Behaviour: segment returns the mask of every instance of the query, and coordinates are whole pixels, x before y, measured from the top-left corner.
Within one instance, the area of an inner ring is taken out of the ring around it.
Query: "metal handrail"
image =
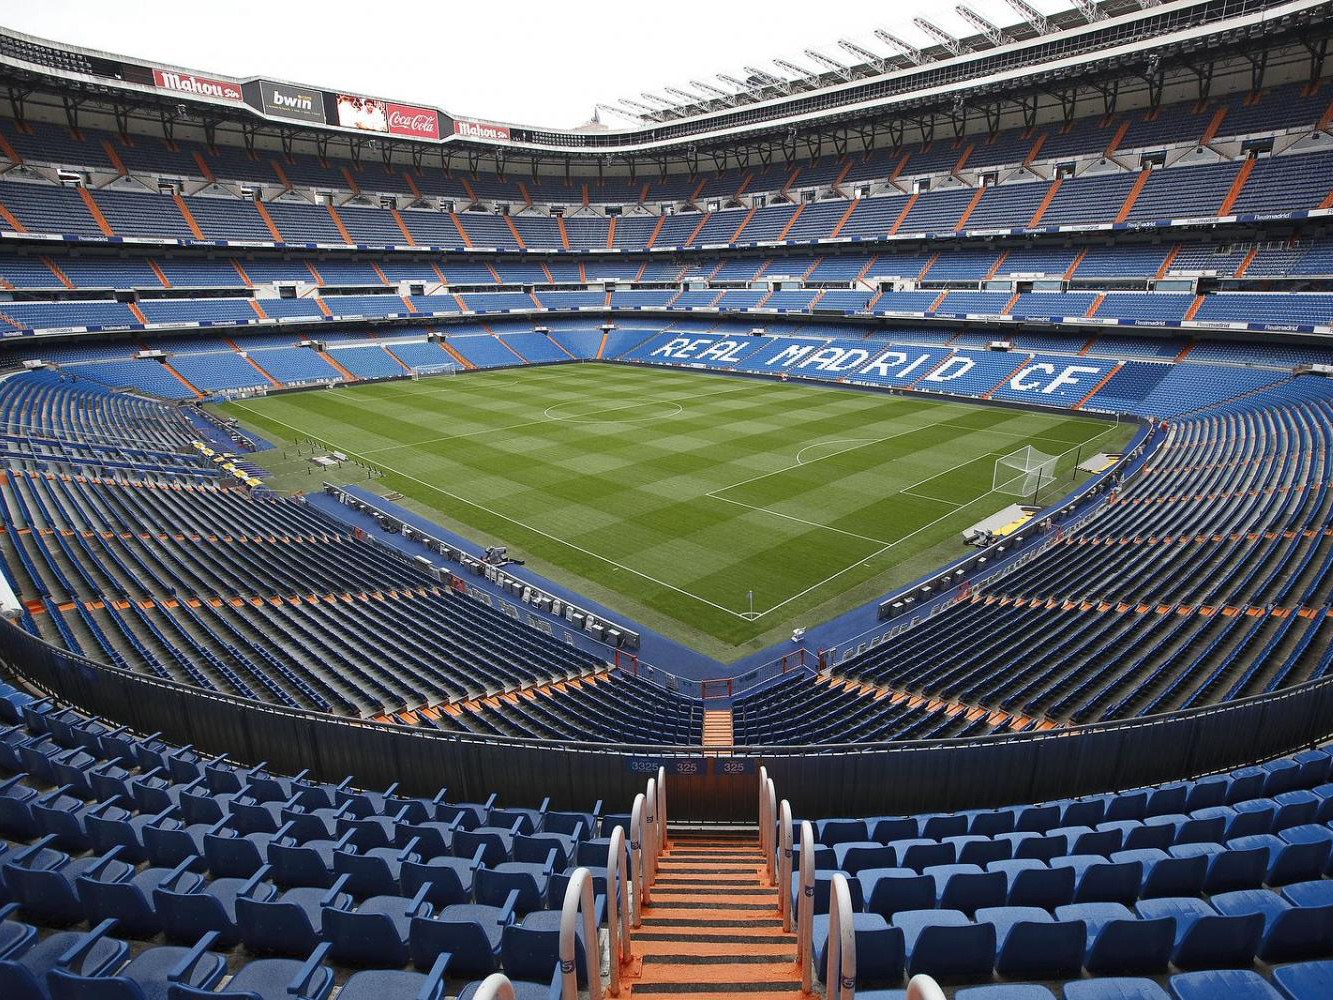
[[[610,839],[607,866],[607,922],[609,977],[608,993],[614,997],[619,996],[622,967],[629,962],[631,955],[631,927],[634,919],[631,913],[630,890],[627,871],[624,829],[618,825],[613,829]]]
[[[645,806],[645,794],[639,793],[635,798],[631,809],[629,850],[632,887],[632,923],[634,928],[641,927],[641,909],[644,902],[645,882],[643,871],[643,814]]]
[[[792,928],[792,917],[790,899],[790,892],[792,865],[792,843],[793,827],[790,803],[785,798],[780,805],[778,864],[778,872],[777,883],[779,912],[783,921],[783,931],[789,934]]]
[[[933,978],[925,974],[916,974],[908,983],[905,1000],[946,1000],[944,992]]]
[[[657,851],[659,855],[668,845],[667,800],[666,785],[666,767],[659,767],[656,778],[657,802],[656,814],[658,830]]]
[[[484,980],[474,995],[473,1000],[517,1000],[514,988],[508,977],[501,973],[494,973]]]
[[[657,804],[656,778],[649,778],[645,795],[644,834],[644,902],[649,902],[652,884],[655,880],[659,847],[659,827],[656,808]]]
[[[810,995],[812,982],[812,947],[813,907],[815,890],[814,837],[813,827],[807,819],[801,822],[800,857],[800,890],[797,902],[797,926],[798,960],[803,994]],[[790,892],[789,888],[783,890],[780,886],[781,891]]]
[[[588,986],[589,1000],[601,1000],[601,983],[600,952],[595,915],[592,877],[588,868],[580,867],[572,873],[564,898],[559,933],[559,958],[561,978],[561,1000],[578,1000],[579,993],[575,969],[576,921],[581,911],[583,922],[585,973]]]
[[[769,881],[772,881],[773,870],[768,859],[773,846],[769,844],[769,837],[773,827],[772,818],[768,813],[768,768],[762,766],[758,770],[758,848],[764,857],[764,868]]]
[[[856,954],[854,921],[849,884],[843,871],[833,874],[831,886],[825,984],[827,1000],[854,1000],[856,984]]]

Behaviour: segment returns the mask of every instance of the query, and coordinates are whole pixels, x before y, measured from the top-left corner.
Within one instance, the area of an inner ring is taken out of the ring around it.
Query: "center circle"
[[[679,403],[668,401],[645,401],[595,408],[589,413],[573,413],[565,412],[569,407],[590,406],[590,400],[569,400],[547,407],[544,411],[544,416],[550,419],[587,424],[612,423],[635,423],[669,418],[683,413],[683,408]],[[595,407],[602,404],[591,404]]]

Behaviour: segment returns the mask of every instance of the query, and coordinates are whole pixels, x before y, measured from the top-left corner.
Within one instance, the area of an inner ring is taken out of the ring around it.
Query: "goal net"
[[[993,492],[1020,497],[1028,497],[1037,493],[1039,489],[1052,481],[1055,477],[1057,457],[1041,453],[1030,445],[999,458],[995,462],[993,478]]]
[[[411,378],[413,380],[440,375],[455,375],[458,370],[458,364],[451,362],[447,362],[436,365],[425,365],[413,367]]]

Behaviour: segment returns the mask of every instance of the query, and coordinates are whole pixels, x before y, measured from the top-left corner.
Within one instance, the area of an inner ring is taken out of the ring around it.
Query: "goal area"
[[[1057,456],[1046,455],[1030,445],[995,460],[992,491],[1001,494],[1022,497],[1030,497],[1055,479]]]
[[[460,367],[452,361],[435,365],[424,365],[413,367],[410,378],[414,381],[419,379],[441,375],[455,375]]]

